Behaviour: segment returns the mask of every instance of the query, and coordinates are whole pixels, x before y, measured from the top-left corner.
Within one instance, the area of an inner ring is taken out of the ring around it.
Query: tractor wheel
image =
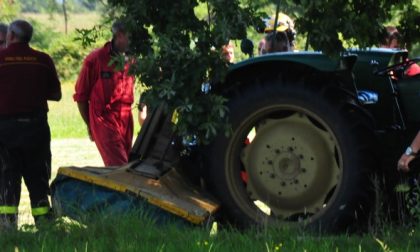
[[[349,97],[339,98],[328,85],[317,88],[307,83],[286,81],[282,80],[246,87],[232,95],[229,103],[232,134],[228,137],[220,136],[209,146],[206,177],[211,191],[222,202],[222,211],[233,224],[239,227],[246,227],[265,224],[303,226],[325,231],[347,230],[348,226],[369,213],[370,203],[374,202],[369,175],[372,171],[375,161],[370,149],[373,142],[373,132],[360,111],[354,109],[348,104]]]

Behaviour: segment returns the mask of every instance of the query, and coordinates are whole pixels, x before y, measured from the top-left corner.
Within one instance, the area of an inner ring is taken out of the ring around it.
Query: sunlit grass
[[[289,251],[340,251],[344,252],[351,251],[419,251],[420,247],[419,229],[403,228],[385,230],[375,235],[368,234],[362,235],[321,235],[283,228],[279,229],[245,230],[241,231],[229,228],[223,228],[211,236],[209,228],[189,225],[158,224],[146,214],[133,211],[120,215],[98,215],[94,218],[88,218],[82,224],[68,219],[60,219],[56,224],[42,227],[38,230],[32,226],[24,226],[17,232],[0,233],[0,242],[3,251],[178,251],[260,251],[264,252]]]
[[[86,13],[69,13],[68,28],[68,33],[73,32],[76,28],[80,29],[84,29],[91,28],[95,25],[99,24],[101,16],[100,13],[94,12],[90,12]],[[54,31],[64,33],[65,29],[64,22],[64,16],[60,13],[49,14],[47,13],[23,13],[21,18],[30,19],[34,20],[40,23],[47,24],[51,27],[53,27]]]

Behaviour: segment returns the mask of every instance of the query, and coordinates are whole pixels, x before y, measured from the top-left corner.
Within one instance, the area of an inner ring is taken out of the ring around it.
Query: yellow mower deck
[[[118,168],[90,167],[76,168],[78,167],[61,167],[58,171],[58,175],[62,175],[92,184],[100,186],[123,193],[125,193],[139,197],[145,200],[149,203],[187,220],[192,223],[197,224],[203,223],[218,210],[219,204],[213,199],[195,187],[187,183],[175,169],[172,169],[158,179],[147,178],[139,174],[128,165]]]

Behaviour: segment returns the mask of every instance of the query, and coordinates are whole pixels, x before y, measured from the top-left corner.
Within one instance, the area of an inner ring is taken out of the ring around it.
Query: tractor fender
[[[277,78],[282,75],[295,76],[296,80],[305,76],[316,76],[318,82],[327,81],[331,84],[331,79],[340,86],[355,94],[356,92],[354,81],[351,70],[358,56],[354,55],[350,55],[336,59],[332,59],[322,53],[316,52],[284,52],[280,53],[275,53],[251,58],[233,65],[229,69],[228,73],[224,82],[220,87],[221,93],[246,85]]]

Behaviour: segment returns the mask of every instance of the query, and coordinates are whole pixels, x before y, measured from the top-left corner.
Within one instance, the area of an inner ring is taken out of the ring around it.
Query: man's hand
[[[400,158],[398,162],[398,164],[397,169],[404,172],[409,172],[409,164],[415,157],[416,156],[408,155],[403,154]]]
[[[139,106],[138,119],[140,126],[142,126],[147,116],[147,105],[143,104],[140,104]]]

